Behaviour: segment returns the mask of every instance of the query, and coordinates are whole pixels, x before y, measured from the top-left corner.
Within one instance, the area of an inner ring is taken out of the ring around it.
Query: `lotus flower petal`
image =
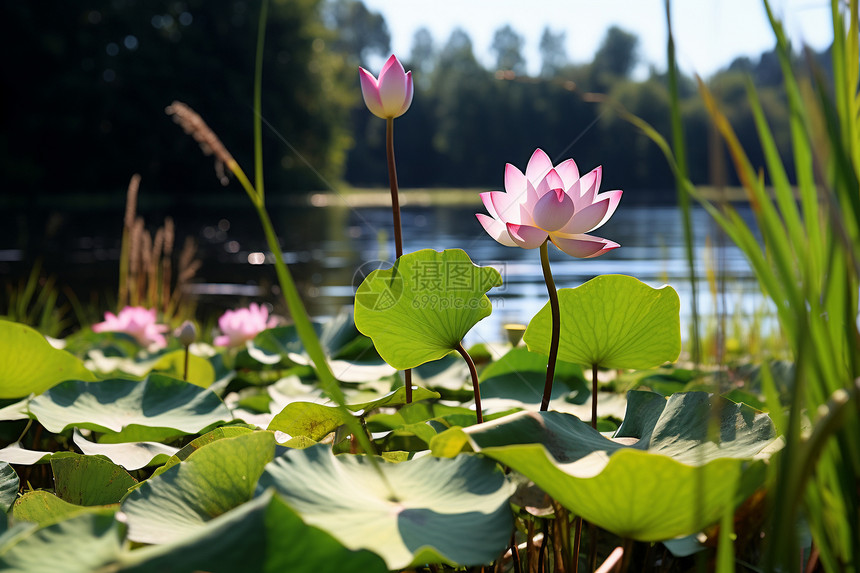
[[[610,218],[619,204],[622,192],[619,190],[601,194],[596,197],[596,202],[575,213],[559,232],[565,234],[579,234],[589,232],[599,227]]]
[[[359,74],[363,98],[368,109],[375,115],[382,118],[385,118],[383,107],[379,94],[378,84],[376,78],[366,70],[360,67]]]
[[[581,177],[573,186],[570,192],[577,211],[594,202],[602,177],[602,166],[598,167]]]
[[[480,196],[485,208],[490,214],[492,218],[497,218],[498,220],[499,216],[493,205],[491,197],[491,192],[481,192]]]
[[[546,240],[548,236],[547,232],[539,228],[527,225],[518,225],[507,222],[507,229],[510,236],[517,246],[527,249],[532,249],[540,247]]]
[[[580,177],[578,168],[573,159],[567,159],[554,168],[555,170],[561,178],[563,182],[563,187],[565,190],[569,189],[576,180]]]
[[[483,227],[491,237],[493,237],[496,241],[505,246],[515,247],[517,245],[508,233],[506,225],[498,220],[479,213],[476,216]]]
[[[534,184],[540,182],[553,167],[551,160],[544,151],[538,148],[534,152],[529,161],[527,166],[525,176]]]
[[[519,203],[516,197],[504,192],[494,191],[489,193],[490,198],[498,219],[506,223],[521,224]]]
[[[386,114],[392,116],[400,111],[406,99],[407,93],[407,77],[405,71],[400,63],[395,56],[391,56],[380,74],[378,83],[379,87],[379,95]]]
[[[557,247],[568,255],[578,258],[592,258],[601,255],[610,250],[620,247],[619,244],[609,240],[584,234],[572,235],[563,235],[555,232],[550,238]]]
[[[526,192],[526,185],[527,179],[518,168],[509,163],[505,166],[505,188],[506,192],[512,195],[518,196]]]
[[[574,205],[572,199],[561,189],[556,189],[540,198],[535,207],[532,214],[536,225],[542,229],[550,232],[558,230],[565,226],[574,214]]]
[[[413,98],[414,92],[414,88],[411,71],[406,73],[406,82],[407,90],[405,98],[400,110],[395,117],[402,115],[408,110],[411,105]]]

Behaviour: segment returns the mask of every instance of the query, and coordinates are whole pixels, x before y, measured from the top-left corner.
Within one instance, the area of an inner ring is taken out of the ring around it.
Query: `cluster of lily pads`
[[[12,571],[377,571],[494,565],[497,570],[576,570],[583,520],[624,540],[662,542],[680,553],[698,549],[695,535],[716,522],[732,518],[735,508],[764,484],[766,457],[778,442],[770,418],[750,407],[707,392],[600,392],[600,375],[655,368],[678,359],[681,344],[678,296],[671,287],[652,288],[629,276],[599,276],[576,288],[555,289],[546,252],[550,241],[572,257],[595,257],[620,245],[585,233],[602,225],[616,209],[622,192],[599,193],[600,168],[581,176],[572,159],[554,166],[546,154],[536,150],[524,173],[508,165],[504,191],[481,196],[490,215],[477,216],[484,229],[501,244],[540,250],[550,303],[528,322],[521,346],[489,344],[466,350],[462,341],[471,328],[493,311],[487,293],[502,283],[497,270],[475,265],[463,250],[402,252],[392,138],[393,119],[408,110],[412,95],[411,77],[392,56],[377,79],[362,69],[362,88],[370,111],[386,119],[397,257],[392,267],[372,272],[357,289],[354,308],[310,329],[287,269],[275,251],[278,272],[295,325],[278,326],[257,304],[223,315],[213,346],[195,340],[194,328],[183,327],[174,338],[149,309],[129,308],[61,341],[50,340],[25,325],[0,321],[0,400],[0,431],[8,445],[0,450],[0,569]],[[277,245],[264,205],[261,182],[254,188],[222,145],[219,158],[241,181],[258,210],[271,245]],[[192,111],[177,107],[180,121],[217,149],[215,136]],[[587,541],[596,556],[595,534]]]
[[[557,505],[622,538],[659,542],[695,534],[730,512],[763,483],[766,453],[775,440],[771,420],[750,408],[700,391],[665,395],[641,390],[603,401],[601,416],[624,420],[613,433],[600,432],[587,423],[589,394],[582,368],[600,356],[601,368],[635,368],[661,362],[671,353],[678,326],[677,297],[671,289],[652,289],[630,277],[606,276],[560,293],[563,331],[550,411],[538,411],[546,366],[547,312],[538,313],[526,332],[527,347],[492,345],[472,352],[485,357],[479,373],[485,423],[477,424],[469,370],[450,348],[489,308],[415,308],[410,273],[402,273],[397,300],[385,310],[357,303],[356,316],[373,333],[374,321],[391,322],[373,341],[358,332],[349,311],[317,327],[319,338],[349,404],[343,410],[326,397],[293,326],[265,328],[241,347],[221,347],[192,343],[188,370],[183,369],[185,350],[177,338],[148,350],[131,334],[87,330],[53,343],[25,325],[0,321],[0,342],[8,354],[0,370],[1,424],[5,434],[21,434],[0,452],[0,502],[9,515],[0,522],[0,565],[4,570],[143,571],[328,570],[334,562],[341,571],[387,571],[432,564],[471,565],[512,561],[510,547],[525,543],[529,522],[545,519]],[[357,454],[357,440],[345,428],[345,416],[357,417],[373,442],[374,455]],[[445,257],[461,261],[465,253],[424,251],[403,257],[401,265]],[[394,367],[415,367],[410,404]],[[492,280],[457,293],[464,300],[482,300]],[[496,272],[472,266],[479,275]]]

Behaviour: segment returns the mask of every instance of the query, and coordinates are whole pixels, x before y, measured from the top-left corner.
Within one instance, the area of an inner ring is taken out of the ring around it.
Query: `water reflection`
[[[310,311],[314,316],[330,316],[353,301],[355,272],[366,262],[393,260],[393,234],[390,209],[383,207],[350,208],[337,201],[327,206],[291,206],[271,209],[272,218],[288,263]],[[547,302],[538,252],[501,246],[485,233],[473,214],[481,207],[408,206],[403,209],[404,250],[463,248],[476,263],[496,267],[502,274],[504,285],[489,292],[495,312],[474,329],[467,342],[505,340],[504,323],[525,323]],[[281,303],[273,263],[254,210],[207,206],[189,213],[165,213],[175,216],[178,238],[191,233],[197,240],[203,265],[191,287],[198,298],[198,315],[214,314],[250,301]],[[690,292],[680,216],[673,206],[622,206],[601,229],[600,236],[619,242],[623,247],[596,259],[573,259],[550,246],[550,259],[558,288],[574,287],[597,275],[615,273],[632,275],[653,286],[670,283],[681,295],[683,322],[689,320]],[[87,300],[86,292],[115,293],[122,216],[111,218],[102,213],[63,213],[63,231],[51,234],[38,248],[45,257],[44,270],[57,276],[60,283],[78,287]],[[716,226],[702,209],[693,210],[701,312],[711,316],[716,306],[705,279],[706,240],[715,246],[710,249],[713,271],[725,279],[727,295],[722,303],[728,314],[752,315],[763,304],[759,289],[741,252],[721,236]],[[0,243],[0,271],[25,277],[36,257],[17,249],[14,241],[5,237]],[[751,223],[750,209],[740,209],[742,216]],[[158,215],[144,214],[148,222],[157,223]]]

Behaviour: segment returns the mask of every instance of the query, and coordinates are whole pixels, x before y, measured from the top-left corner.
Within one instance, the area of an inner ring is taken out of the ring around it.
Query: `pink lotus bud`
[[[395,118],[405,113],[411,105],[413,94],[413,83],[411,72],[406,72],[398,59],[393,54],[387,61],[383,67],[378,80],[364,68],[359,67],[359,75],[363,97],[367,107],[375,115],[384,119]]]
[[[537,149],[528,163],[525,174],[511,164],[506,164],[505,191],[481,192],[481,198],[490,215],[476,214],[481,225],[496,241],[506,246],[517,246],[528,249],[538,248],[548,239],[565,253],[578,258],[596,257],[621,246],[613,241],[586,234],[604,224],[614,213],[622,195],[621,189],[598,194],[602,171],[601,166],[581,176],[573,159],[567,159],[553,168],[551,160],[541,149]]]

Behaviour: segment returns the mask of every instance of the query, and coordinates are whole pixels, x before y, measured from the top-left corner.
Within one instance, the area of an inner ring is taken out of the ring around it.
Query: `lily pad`
[[[32,522],[44,526],[67,520],[73,517],[85,514],[105,515],[114,516],[119,506],[98,506],[90,507],[71,503],[63,500],[54,494],[46,491],[37,490],[27,492],[16,500],[12,508],[12,514],[15,520]]]
[[[347,547],[368,549],[382,556],[390,569],[401,569],[413,564],[439,563],[460,564],[489,563],[505,549],[513,529],[513,517],[507,501],[514,490],[496,464],[484,458],[465,455],[449,460],[427,456],[398,463],[380,463],[385,482],[365,456],[343,455],[335,457],[327,446],[314,446],[303,450],[292,450],[274,460],[259,479],[258,492],[273,487],[306,522],[327,531]]]
[[[120,551],[123,536],[112,511],[107,513],[87,513],[41,528],[28,524],[20,524],[6,533],[0,541],[0,570],[9,573],[25,573],[62,571],[66,573],[87,573],[104,570],[103,566],[114,561]]]
[[[9,464],[4,462],[0,462],[0,513],[6,513],[16,499],[19,486],[20,485],[18,476],[14,469]]]
[[[514,348],[498,360],[487,366],[481,374],[481,395],[486,408],[495,411],[517,407],[525,408],[539,405],[542,399],[546,376],[547,356],[532,352],[525,348]],[[560,360],[556,362],[555,381],[551,398],[555,400],[572,396],[580,403],[585,402],[590,393],[585,383],[581,366]]]
[[[31,465],[49,460],[53,453],[48,451],[41,451],[31,450],[23,448],[20,442],[15,442],[0,450],[0,462],[6,462],[10,464],[21,465]]]
[[[98,506],[119,503],[127,493],[137,482],[127,471],[100,456],[80,455],[69,451],[52,456],[51,462],[54,478],[56,495],[67,502],[83,506]]]
[[[231,573],[237,571],[282,571],[294,573],[314,573],[335,569],[340,573],[384,573],[388,570],[381,558],[367,551],[354,551],[347,549],[327,533],[317,528],[306,525],[296,513],[271,490],[211,520],[203,527],[178,541],[128,552],[121,557],[122,571],[129,573],[148,573],[152,571],[208,571],[212,573]]]
[[[91,381],[97,378],[85,367],[82,361],[65,350],[56,349],[37,331],[25,325],[0,319],[0,346],[3,350],[3,359],[0,363],[0,398],[21,398],[33,393],[38,394],[66,380],[82,380]]]
[[[229,421],[232,417],[228,409],[214,393],[186,382],[158,374],[151,374],[142,381],[116,379],[93,383],[70,381],[58,385],[30,401],[29,410],[46,429],[57,434],[72,427],[85,428],[100,432],[120,432],[129,428],[136,429],[133,441],[161,440],[165,434],[194,434],[220,422]]]
[[[328,434],[346,423],[346,419],[351,415],[340,408],[307,402],[294,402],[289,404],[278,414],[274,417],[269,425],[267,430],[284,432],[292,437],[306,437],[314,441],[318,441]]]
[[[153,477],[162,473],[173,466],[188,458],[191,454],[204,446],[220,439],[229,438],[251,433],[253,430],[243,426],[226,426],[217,428],[193,440],[180,449],[174,452],[167,461],[153,472]]]
[[[486,293],[490,288],[501,285],[501,275],[493,268],[475,266],[464,251],[456,249],[440,252],[427,249],[401,256],[391,269],[372,271],[357,289],[355,300],[355,323],[359,331],[370,337],[381,357],[390,365],[401,370],[416,367],[426,362],[442,358],[458,347],[466,333],[480,320],[490,315],[492,308]]]
[[[177,452],[177,448],[157,442],[146,441],[142,442],[96,443],[86,440],[76,428],[73,432],[73,441],[83,453],[91,456],[100,455],[106,457],[114,463],[128,470],[134,470],[163,463],[171,456]]]
[[[217,440],[193,452],[184,460],[166,471],[143,482],[127,496],[121,507],[127,519],[129,540],[144,543],[167,543],[191,534],[204,527],[207,522],[250,500],[253,496],[256,483],[265,466],[274,457],[275,441],[270,432],[253,432],[234,437]]]
[[[216,378],[215,370],[211,363],[205,358],[193,354],[189,354],[188,359],[188,370],[187,381],[192,384],[205,388],[210,387]],[[185,349],[170,352],[160,356],[156,362],[152,365],[152,370],[179,379],[184,379],[185,371]]]
[[[350,415],[337,407],[307,402],[294,402],[285,406],[283,410],[274,417],[269,425],[267,430],[284,432],[292,437],[306,437],[314,441],[318,441],[328,434],[346,423],[346,418]],[[406,405],[405,388],[401,387],[375,400],[345,406],[352,411],[363,411],[367,412],[383,407]],[[418,387],[413,387],[413,402],[434,398],[439,398],[440,394]]]
[[[378,356],[370,340],[357,330],[354,323],[352,312],[344,310],[331,320],[314,324],[322,347],[328,359],[330,368],[337,379],[346,382],[359,382],[376,380],[392,374],[396,371]],[[312,366],[312,362],[306,353],[294,326],[285,326],[266,330],[257,335],[247,348],[248,354],[256,360],[264,364],[277,364],[283,361]]]
[[[660,541],[694,533],[721,519],[728,498],[737,505],[763,483],[766,469],[763,460],[776,435],[770,418],[747,407],[699,392],[671,395],[668,400],[651,392],[630,392],[628,398],[628,414],[617,435],[624,444],[609,440],[574,416],[556,412],[521,412],[494,421],[462,429],[456,427],[435,437],[431,444],[434,455],[454,456],[465,448],[480,452],[522,473],[572,512],[620,536],[645,541]]]
[[[588,366],[597,365],[604,368],[635,369],[651,368],[678,359],[681,347],[679,310],[680,302],[676,291],[668,286],[655,289],[632,277],[621,275],[601,275],[576,288],[558,290],[561,332],[557,359]],[[548,302],[531,321],[523,337],[530,351],[548,354],[551,334],[551,314]]]

